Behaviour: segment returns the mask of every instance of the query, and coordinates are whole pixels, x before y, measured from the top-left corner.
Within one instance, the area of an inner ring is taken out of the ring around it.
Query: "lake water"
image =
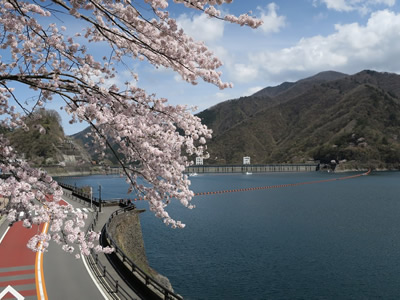
[[[392,299],[400,299],[400,172],[382,172],[351,179],[263,190],[202,196],[197,196],[192,200],[196,207],[194,211],[172,204],[169,210],[171,216],[182,221],[187,225],[185,229],[170,229],[148,211],[140,216],[147,255],[151,266],[169,278],[175,290],[186,299]],[[191,178],[194,192],[215,191],[315,181],[343,177],[350,174],[314,173],[279,173],[244,175],[201,175]],[[64,182],[80,186],[90,184],[97,189],[98,184],[102,185],[102,198],[127,198],[125,181],[119,177],[90,176],[75,178],[63,178]],[[138,207],[147,207],[146,203],[137,202]]]

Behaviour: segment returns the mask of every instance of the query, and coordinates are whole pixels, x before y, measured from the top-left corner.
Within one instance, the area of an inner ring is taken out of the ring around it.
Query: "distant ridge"
[[[286,91],[298,84],[301,84],[305,82],[311,82],[313,83],[330,81],[340,79],[349,75],[343,73],[332,71],[324,71],[326,72],[321,72],[313,76],[300,80],[296,82],[285,82],[277,86],[273,87],[267,87],[259,91],[252,95],[252,97],[264,97],[262,96],[274,97],[281,93]]]
[[[207,144],[211,157],[208,163],[240,163],[243,156],[251,156],[253,163],[295,163],[318,159],[323,162],[342,161],[342,165],[351,168],[370,166],[376,168],[398,168],[400,159],[400,76],[396,74],[365,70],[353,75],[330,71],[322,72],[296,82],[285,82],[277,86],[264,88],[251,96],[223,102],[198,114],[205,124],[214,130],[214,138]]]
[[[251,163],[300,163],[317,160],[323,163],[337,162],[344,169],[373,168],[378,169],[399,169],[400,163],[400,76],[396,74],[369,70],[365,70],[352,75],[331,71],[322,72],[295,82],[285,82],[274,87],[267,87],[250,96],[224,101],[197,114],[207,126],[213,129],[213,138],[208,143],[209,159],[206,164],[241,164],[243,156],[251,156]],[[87,130],[74,135],[73,138],[89,144],[88,153],[94,153],[90,141],[85,136]],[[112,165],[115,161],[110,153],[106,157]]]

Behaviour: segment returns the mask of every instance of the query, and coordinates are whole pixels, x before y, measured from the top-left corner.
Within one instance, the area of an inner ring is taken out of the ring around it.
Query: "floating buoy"
[[[306,182],[295,183],[270,186],[257,187],[249,188],[244,188],[232,190],[227,190],[212,192],[205,192],[195,193],[194,196],[203,195],[218,194],[227,193],[238,192],[247,191],[251,191],[265,189],[280,188],[287,187],[291,187],[303,185],[308,184],[314,184],[318,183],[329,182],[338,180],[342,180],[356,178],[361,176],[368,175],[372,172],[370,168],[367,172],[361,174],[344,177],[339,178],[335,178],[323,180],[314,181]],[[139,200],[143,200],[140,197]],[[136,197],[134,200],[137,201]]]

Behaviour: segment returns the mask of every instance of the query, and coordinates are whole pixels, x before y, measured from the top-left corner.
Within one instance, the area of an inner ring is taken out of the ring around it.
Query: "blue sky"
[[[274,2],[257,0],[244,1],[236,0],[232,4],[221,6],[225,12],[237,14],[250,11],[265,22],[261,29],[254,30],[216,20],[212,20],[181,8],[172,10],[174,15],[185,30],[196,38],[203,40],[224,62],[222,69],[224,81],[233,82],[235,88],[223,90],[203,83],[195,87],[183,82],[171,72],[165,70],[157,72],[143,72],[138,84],[169,99],[171,103],[184,103],[198,106],[202,110],[222,101],[252,94],[262,88],[279,84],[285,81],[295,81],[322,71],[333,70],[353,74],[365,69],[373,69],[379,71],[400,72],[400,5],[394,0],[315,0],[278,1]]]
[[[196,86],[183,82],[175,72],[164,69],[156,69],[146,63],[132,62],[130,67],[139,74],[138,86],[145,89],[149,93],[155,93],[159,97],[165,97],[173,104],[185,104],[198,106],[198,112],[223,101],[250,95],[264,87],[277,85],[285,81],[295,81],[315,74],[322,71],[331,70],[353,74],[365,69],[400,73],[400,4],[395,0],[286,0],[273,2],[260,0],[234,0],[232,4],[224,5],[219,8],[226,13],[239,14],[250,11],[265,21],[263,27],[256,30],[205,17],[194,11],[186,9],[183,5],[170,4],[171,13],[185,31],[196,39],[203,40],[224,62],[222,79],[226,82],[232,82],[235,86],[230,89],[220,90],[215,86],[201,82]],[[62,115],[64,128],[67,134],[72,134],[87,127],[83,123],[72,126],[68,125],[68,118]],[[129,79],[122,70],[115,80],[121,84]],[[59,108],[60,103],[48,104],[49,108]]]

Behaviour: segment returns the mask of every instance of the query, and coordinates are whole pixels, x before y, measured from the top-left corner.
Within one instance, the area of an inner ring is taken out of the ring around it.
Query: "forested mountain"
[[[107,148],[106,153],[105,151],[104,157],[99,155],[96,145],[94,145],[93,140],[88,134],[91,132],[91,128],[87,127],[86,129],[71,136],[71,140],[72,139],[84,147],[88,154],[90,153],[92,161],[98,164],[103,164],[108,166],[113,165],[118,165],[118,160],[115,156],[112,151]],[[114,143],[112,143],[114,150],[119,150]]]
[[[61,119],[57,111],[51,110],[40,109],[35,111],[29,116],[24,119],[29,131],[19,127],[12,131],[4,131],[3,133],[9,138],[11,145],[33,165],[46,167],[55,165],[70,166],[90,164],[91,158],[82,147],[73,140],[65,136],[61,123]]]
[[[208,146],[211,157],[208,163],[231,164],[241,163],[243,156],[250,156],[253,163],[292,163],[319,160],[323,162],[340,161],[349,167],[381,167],[398,168],[400,160],[400,76],[396,74],[382,73],[368,70],[352,75],[329,71],[292,83],[287,82],[275,87],[268,87],[248,97],[223,102],[198,114],[205,124],[214,129],[214,135]]]
[[[371,167],[376,168],[399,168],[400,164],[400,75],[366,70],[353,75],[349,75],[331,71],[323,72],[311,77],[294,82],[286,82],[274,87],[267,87],[250,96],[222,102],[198,114],[204,124],[213,129],[213,138],[208,143],[209,159],[206,164],[241,164],[243,156],[251,156],[251,163],[300,163],[316,160],[326,163],[334,160],[345,168]],[[85,136],[87,129],[71,137],[89,145],[88,152],[93,153],[89,140]],[[115,160],[110,153],[105,157],[114,164]]]

